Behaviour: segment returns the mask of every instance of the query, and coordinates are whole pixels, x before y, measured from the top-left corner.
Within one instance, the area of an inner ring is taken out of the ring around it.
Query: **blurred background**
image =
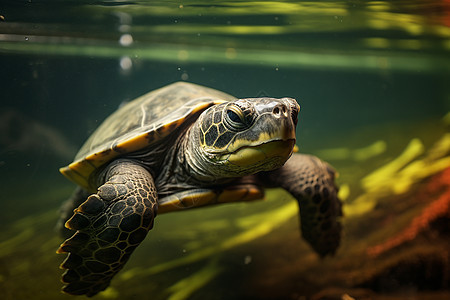
[[[296,203],[282,190],[269,191],[263,202],[227,205],[158,216],[155,227],[108,289],[95,298],[126,299],[358,299],[449,299],[450,137],[450,1],[418,1],[111,1],[3,0],[0,4],[0,287],[1,299],[65,299],[71,297],[59,293],[62,255],[54,254],[62,240],[53,229],[60,203],[68,197],[75,186],[60,175],[57,169],[70,163],[79,148],[100,123],[122,104],[152,90],[177,81],[187,81],[218,89],[238,97],[294,97],[301,106],[296,142],[301,152],[314,154],[332,164],[339,172],[340,196],[344,202],[344,238],[336,256],[321,261],[300,237]]]

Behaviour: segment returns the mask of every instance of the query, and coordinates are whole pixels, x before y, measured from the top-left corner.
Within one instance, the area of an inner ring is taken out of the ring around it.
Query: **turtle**
[[[96,129],[81,148],[72,163],[60,169],[62,174],[78,185],[74,192],[62,205],[57,226],[66,239],[56,252],[68,254],[60,267],[66,270],[62,276],[63,292],[74,295],[94,296],[108,287],[112,279],[123,267],[136,247],[142,242],[153,225],[157,214],[216,204],[263,199],[265,188],[284,188],[298,201],[302,236],[321,257],[334,254],[340,243],[341,227],[341,202],[337,195],[338,189],[335,183],[335,170],[327,163],[314,156],[295,152],[296,128],[300,106],[294,98],[237,98],[221,91],[187,82],[176,82],[148,93],[120,107]]]

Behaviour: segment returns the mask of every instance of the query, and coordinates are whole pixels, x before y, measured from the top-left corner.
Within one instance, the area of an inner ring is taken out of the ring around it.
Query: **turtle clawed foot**
[[[81,204],[79,208],[75,211],[80,212],[90,215],[95,215],[100,213],[104,211],[105,209],[105,204],[103,200],[96,194],[94,194],[89,196],[85,202]]]
[[[81,232],[79,230],[87,230],[91,231],[105,223],[106,217],[104,216],[105,204],[97,194],[93,194],[75,210],[73,215],[65,224],[65,231],[72,234],[72,237],[68,238],[60,247],[57,251],[57,253],[63,253],[70,252],[73,247],[81,246],[88,242],[89,238],[89,234]],[[101,217],[102,213],[104,217]]]
[[[77,187],[69,198],[61,205],[60,212],[60,217],[55,226],[55,231],[59,232],[60,236],[66,239],[71,237],[76,231],[72,230],[65,226],[66,222],[73,216],[74,210],[82,204],[86,200],[90,193],[80,187]]]
[[[81,230],[87,228],[88,226],[92,226],[96,227],[96,223],[101,222],[101,218],[96,220],[96,217],[100,214],[104,212],[105,208],[105,202],[96,194],[94,194],[89,196],[87,200],[74,210],[74,215],[65,223],[65,227],[72,230]]]
[[[68,253],[67,257],[60,266],[61,269],[67,269],[62,278],[62,282],[66,284],[63,288],[63,292],[75,295],[83,295],[92,296],[105,289],[121,264],[116,260],[121,251],[117,250],[114,254],[110,249],[112,248],[110,242],[99,240],[99,234],[104,233],[107,227],[107,203],[96,194],[92,194],[78,208],[74,209],[74,214],[65,224],[66,231],[74,233],[72,236],[63,242],[56,253]],[[110,254],[113,261],[105,261]]]
[[[145,207],[143,203],[133,202],[135,196],[129,196],[117,201],[105,202],[95,193],[76,209],[74,215],[66,223],[66,227],[72,230],[76,230],[75,234],[61,245],[57,252],[69,254],[60,267],[67,270],[62,277],[62,281],[65,285],[63,291],[70,294],[93,296],[107,287],[114,276],[124,265],[134,250],[142,241],[153,224],[155,206]]]

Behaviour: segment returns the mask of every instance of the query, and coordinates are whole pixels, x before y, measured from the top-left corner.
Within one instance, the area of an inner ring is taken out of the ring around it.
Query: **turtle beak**
[[[295,142],[295,139],[288,139],[286,140],[276,140],[254,146],[243,147],[234,152],[219,157],[219,161],[225,161],[241,168],[246,168],[263,163],[269,161],[271,161],[271,166],[267,169],[272,169],[274,165],[278,167],[285,163],[285,162],[292,154]]]

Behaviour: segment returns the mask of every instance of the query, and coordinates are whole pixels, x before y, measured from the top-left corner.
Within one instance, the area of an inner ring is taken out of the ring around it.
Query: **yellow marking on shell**
[[[250,201],[262,199],[264,197],[264,193],[259,189],[253,186],[249,186],[249,187],[234,189],[225,190],[221,193],[217,199],[218,204],[219,203],[231,202],[244,201]]]
[[[187,117],[204,110],[211,106],[227,102],[226,100],[217,99],[210,102],[200,103],[193,107],[189,114],[171,122],[168,122],[158,128],[152,128],[152,129],[136,135],[134,137],[113,143],[115,146],[110,148],[111,151],[104,151],[109,149],[95,150],[90,154],[83,158],[73,162],[67,166],[59,169],[59,170],[65,177],[89,191],[96,191],[96,187],[91,185],[89,181],[90,176],[96,169],[109,162],[121,154],[125,153],[129,153],[140,150],[152,144],[155,140],[159,140],[165,137],[171,133],[171,131],[166,130],[172,126],[177,127],[184,123]],[[149,140],[147,137],[149,132],[154,131],[156,132],[155,139]]]
[[[287,159],[292,153],[294,140],[281,141],[279,140],[266,143],[252,147],[245,147],[233,153],[224,155],[220,157],[220,160],[226,160],[232,164],[237,165],[241,167],[245,167],[253,165],[263,160],[269,159],[274,157],[278,157]]]
[[[59,170],[61,174],[62,174],[71,181],[81,186],[89,191],[93,191],[89,184],[88,180],[90,173],[84,172],[84,174],[79,172],[81,172],[85,171],[84,169],[80,167],[80,161],[79,161],[72,163],[68,166],[60,168]]]

